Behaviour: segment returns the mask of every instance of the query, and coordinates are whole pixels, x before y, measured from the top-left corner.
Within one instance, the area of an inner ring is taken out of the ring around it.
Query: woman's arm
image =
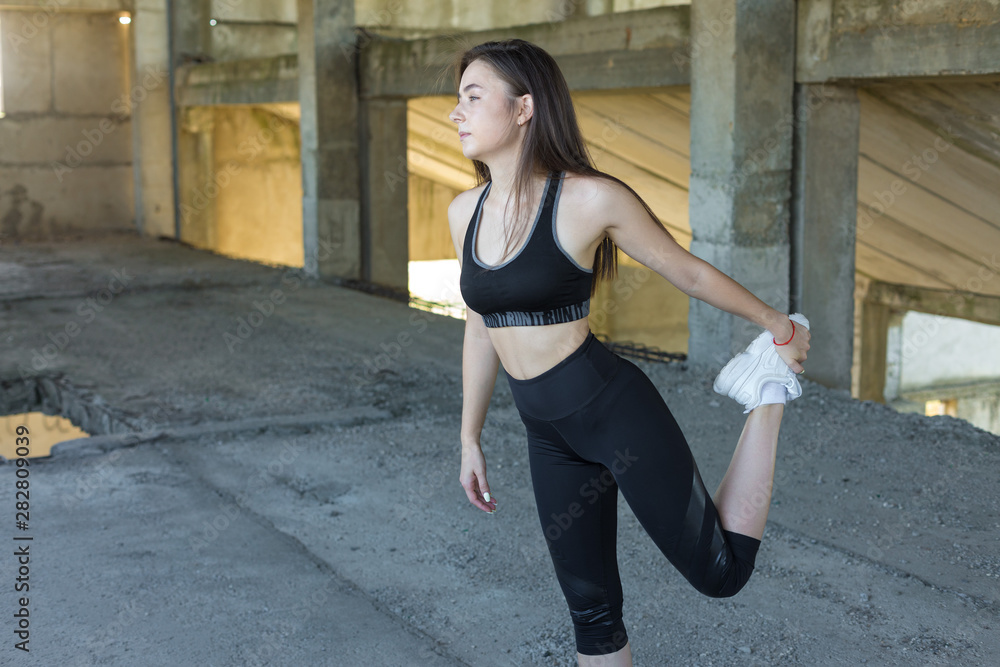
[[[804,370],[800,363],[806,359],[810,335],[803,327],[799,327],[792,338],[792,325],[787,315],[769,306],[740,284],[704,260],[695,256],[680,246],[668,232],[650,217],[639,201],[622,186],[612,183],[602,183],[597,189],[596,198],[599,203],[593,209],[599,211],[609,237],[629,256],[660,274],[684,293],[767,329],[779,343],[792,339],[790,344],[778,347],[778,354],[795,373]]]
[[[499,367],[499,358],[487,333],[481,316],[468,308],[463,347],[463,404],[461,430],[462,459],[460,481],[470,502],[480,509],[490,512],[496,509],[496,499],[489,495],[490,489],[486,477],[485,458],[481,449],[480,438]]]
[[[488,503],[485,498],[490,491],[486,476],[485,458],[480,447],[481,433],[499,369],[499,359],[480,314],[468,309],[463,343],[462,364],[463,401],[460,436],[461,444],[461,460],[460,481],[470,502],[477,507],[488,512],[496,511],[496,500],[491,497]],[[459,194],[449,206],[448,217],[450,230],[457,257],[463,258],[463,247],[459,240],[464,239],[476,200],[476,189]]]

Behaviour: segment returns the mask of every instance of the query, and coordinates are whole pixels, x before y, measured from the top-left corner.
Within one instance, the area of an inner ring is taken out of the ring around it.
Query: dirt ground
[[[397,301],[306,279],[295,271],[233,260],[168,242],[116,236],[0,248],[0,409],[19,413],[38,394],[53,412],[103,414],[107,434],[60,446],[32,467],[35,548],[31,655],[13,649],[14,559],[4,558],[0,661],[5,664],[576,665],[569,616],[548,559],[530,488],[524,431],[501,371],[481,441],[500,511],[490,517],[469,505],[458,482],[463,321],[415,310]],[[724,600],[701,597],[666,562],[621,499],[618,553],[625,595],[625,617],[637,665],[990,665],[1000,651],[1000,498],[1000,438],[953,418],[905,414],[805,381],[803,396],[789,404],[782,424],[772,507],[755,574],[741,594]],[[712,374],[704,368],[635,360],[660,390],[690,442],[706,485],[715,489],[745,421],[741,406],[711,392]],[[116,270],[128,284],[88,320],[80,306],[106,289]],[[80,330],[49,359],[42,350],[71,321]],[[3,465],[0,485],[13,489],[13,466]],[[241,333],[240,320],[267,309],[272,308]]]

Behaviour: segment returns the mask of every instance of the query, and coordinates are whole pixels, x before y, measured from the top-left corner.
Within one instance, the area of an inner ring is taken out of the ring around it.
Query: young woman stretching
[[[658,548],[698,591],[713,597],[733,596],[744,586],[753,569],[769,506],[779,428],[785,401],[802,393],[796,375],[809,347],[808,321],[799,314],[785,315],[766,305],[738,283],[682,248],[631,187],[593,167],[579,129],[566,83],[554,60],[543,49],[521,40],[484,43],[465,52],[458,67],[458,103],[450,117],[457,125],[464,155],[473,160],[480,185],[456,197],[449,208],[449,225],[461,265],[461,289],[468,311],[464,342],[461,481],[470,502],[482,511],[496,512],[497,499],[490,491],[480,437],[500,362],[527,433],[531,477],[540,520],[558,580],[570,608],[580,665],[631,665],[631,652],[622,618],[622,592],[616,560],[616,504],[619,490]],[[611,352],[590,331],[587,314],[598,280],[616,275],[616,247],[656,272],[685,293],[767,329],[727,365],[716,380],[715,390],[741,401],[749,414],[728,470],[713,498],[707,493],[684,437],[656,387],[635,364]]]

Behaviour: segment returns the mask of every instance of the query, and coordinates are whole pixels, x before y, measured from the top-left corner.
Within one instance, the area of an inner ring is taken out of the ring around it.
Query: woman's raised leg
[[[784,404],[765,404],[754,409],[749,414],[727,471],[714,496],[714,500],[722,522],[727,530],[760,539],[762,538],[772,493],[778,435],[784,408]]]

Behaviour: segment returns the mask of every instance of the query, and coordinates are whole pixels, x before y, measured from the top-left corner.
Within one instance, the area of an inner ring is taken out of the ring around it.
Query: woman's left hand
[[[775,345],[775,349],[779,356],[791,369],[795,373],[800,373],[804,371],[802,364],[807,358],[807,351],[810,347],[809,342],[811,335],[808,329],[801,324],[796,323],[793,335],[788,343],[783,345]]]

